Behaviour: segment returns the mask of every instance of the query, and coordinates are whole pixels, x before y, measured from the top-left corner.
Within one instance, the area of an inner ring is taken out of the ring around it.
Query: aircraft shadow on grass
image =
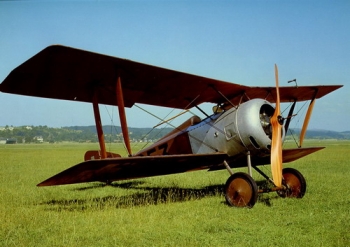
[[[80,191],[91,190],[107,186],[124,189],[131,189],[137,192],[128,195],[118,196],[113,196],[97,197],[89,199],[74,199],[52,200],[40,203],[40,205],[47,205],[53,207],[48,210],[61,211],[83,211],[89,209],[103,209],[111,207],[122,208],[128,208],[171,203],[184,202],[194,200],[199,200],[204,198],[218,195],[222,196],[224,193],[222,184],[208,186],[201,188],[181,188],[176,186],[170,187],[143,187],[144,182],[140,181],[131,181],[133,182],[113,183],[109,185],[103,184],[96,184],[86,187],[77,188],[73,190]],[[260,193],[258,202],[262,203],[267,206],[271,206],[271,199],[276,198],[271,196],[267,197]],[[222,203],[226,203],[223,200]]]

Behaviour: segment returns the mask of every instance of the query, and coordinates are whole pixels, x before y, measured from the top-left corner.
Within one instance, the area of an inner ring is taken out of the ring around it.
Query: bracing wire
[[[293,139],[296,145],[299,146],[299,145],[292,130],[293,129],[289,129],[289,133],[290,132]]]
[[[160,120],[160,123],[159,121],[158,125],[165,121],[168,117],[175,109],[174,107],[163,119],[150,112],[143,108],[138,105],[135,104],[136,107],[144,111],[154,117]],[[185,108],[185,109],[189,108],[189,106],[201,95],[199,95],[193,99]],[[171,124],[171,123],[173,119],[171,120],[166,123],[175,129],[177,128],[177,127]],[[167,125],[165,125],[165,127],[164,127],[160,130],[156,136],[157,137],[164,129]],[[155,128],[154,126],[146,135],[146,136],[150,134]],[[148,145],[149,143],[149,141],[147,141],[145,145],[140,149],[142,149]]]
[[[199,140],[199,139],[193,136],[192,137],[189,133],[189,137],[190,136],[197,141],[200,142],[205,145],[217,152],[218,150],[214,147],[213,147],[210,145],[204,142],[202,141],[204,140]],[[135,104],[135,106],[136,106],[140,109],[151,115],[160,120],[163,121],[165,121],[161,119],[161,118],[150,112]],[[167,123],[169,125],[175,129],[177,129],[179,128],[172,124],[171,125],[171,121]],[[190,111],[188,112],[192,113],[195,117],[196,115]],[[147,142],[145,146],[144,144],[144,147],[149,144]],[[168,113],[167,117],[169,115]]]
[[[115,125],[113,117],[114,113],[114,108],[112,107],[111,106],[112,110],[112,114],[110,114],[110,113],[106,105],[105,104],[105,109],[110,119],[111,123],[110,133],[109,148],[110,153],[112,148],[112,144],[113,128],[114,128],[116,134],[118,135],[121,133],[118,130],[116,125]],[[126,152],[127,152],[127,150],[126,146],[124,142],[122,142],[123,144],[123,146]]]
[[[110,130],[110,134],[109,147],[109,151],[111,151],[112,141],[113,128],[114,122],[113,124],[113,119],[114,111],[112,107],[112,116],[110,116],[111,123]]]
[[[299,115],[300,111],[303,110],[305,111],[305,107],[308,101],[305,101],[303,105],[300,107],[295,115],[300,116],[297,119],[294,125],[294,127],[295,129],[300,122],[301,116],[301,115]],[[296,145],[299,147],[299,145],[297,139],[295,138],[295,134],[293,130],[291,129],[293,128],[289,128],[289,130],[288,130],[290,133]],[[303,115],[305,114],[301,114]]]
[[[305,101],[303,105],[300,107],[296,113],[297,114],[293,114],[293,116],[291,116],[294,120],[295,116],[299,116],[296,121],[294,125],[294,128],[296,128],[299,123],[301,118],[299,114],[301,110],[304,110],[305,112],[305,105],[306,105],[308,101]],[[292,128],[289,128],[288,131],[291,135],[296,145],[299,147],[298,141],[296,140],[294,130],[293,132]],[[282,112],[282,114],[291,107],[292,103],[290,103]]]
[[[159,121],[158,125],[159,124],[165,121],[163,120],[165,119],[176,109],[172,109],[164,118],[164,119],[161,118],[147,110],[136,104],[135,105],[136,107],[152,116],[158,119]],[[156,128],[154,126],[150,131],[145,134],[142,138],[143,139],[147,136],[151,134]],[[168,125],[166,125],[157,132],[159,133],[156,133],[155,137],[158,137],[161,133],[166,127]],[[150,142],[149,143],[149,139],[147,139],[147,142],[140,148],[142,149],[146,147]],[[176,128],[176,126],[172,125],[170,120],[170,122],[167,122],[167,124],[174,128]]]

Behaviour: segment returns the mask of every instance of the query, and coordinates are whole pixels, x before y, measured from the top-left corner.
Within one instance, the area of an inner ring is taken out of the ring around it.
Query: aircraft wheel
[[[292,168],[284,168],[282,172],[283,180],[283,185],[287,187],[286,188],[285,190],[276,191],[278,195],[284,198],[286,197],[291,198],[302,198],[304,195],[306,191],[306,181],[302,174],[297,170]]]
[[[235,173],[229,177],[225,185],[225,195],[226,201],[230,206],[243,207],[249,207],[249,208],[253,207],[257,200],[258,194],[258,188],[256,183],[251,176],[245,173],[239,172],[240,173]]]

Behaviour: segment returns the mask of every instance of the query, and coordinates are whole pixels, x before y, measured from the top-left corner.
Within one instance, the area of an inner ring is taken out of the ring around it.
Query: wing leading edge
[[[218,92],[222,93],[235,104],[255,98],[263,98],[271,102],[275,102],[275,87],[250,87],[203,77],[144,64],[128,60],[58,45],[54,45],[46,48],[13,70],[0,85],[0,92],[39,97],[86,102],[93,102],[94,93],[98,95],[99,103],[110,105],[117,105],[116,97],[116,84],[119,76],[121,78],[125,103],[125,107],[131,107],[136,103],[140,103],[168,107],[185,109],[204,102],[223,103],[223,98]],[[341,87],[340,85],[328,85],[330,86],[280,87],[281,102],[302,101],[321,97]]]

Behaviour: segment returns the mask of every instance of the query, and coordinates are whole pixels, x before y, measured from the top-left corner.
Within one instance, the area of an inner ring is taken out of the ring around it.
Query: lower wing
[[[80,163],[38,184],[38,186],[47,186],[80,183],[98,181],[105,182],[146,177],[179,173],[204,169],[219,165],[227,158],[227,154],[223,153],[215,153],[213,154],[189,155],[152,156],[121,158],[111,158],[99,160],[91,160]]]
[[[306,147],[308,148],[304,148],[286,149],[282,150],[282,162],[284,163],[288,163],[296,160],[306,156],[322,149],[324,149],[324,147]],[[241,155],[234,156],[227,159],[227,161],[232,169],[233,168],[247,167],[247,156],[243,154],[239,154]],[[263,165],[270,164],[270,155],[268,155],[263,157],[255,156],[251,156],[251,162],[253,166],[258,166]],[[214,171],[218,170],[225,169],[225,165],[217,165],[219,166],[214,166],[210,168],[210,171]]]
[[[211,171],[225,169],[222,164],[224,160],[227,160],[232,168],[239,167],[247,167],[247,159],[245,155],[232,157],[230,158],[224,153],[215,153],[213,154],[199,154],[155,156],[143,156],[124,158],[111,158],[99,160],[89,160],[76,165],[38,184],[38,186],[48,186],[70,184],[99,181],[106,182],[147,177],[179,173],[207,169]],[[283,162],[288,163],[320,150],[325,147],[312,147],[306,148],[287,149],[283,150]],[[270,164],[270,156],[260,157],[254,156],[251,161],[254,166]]]

